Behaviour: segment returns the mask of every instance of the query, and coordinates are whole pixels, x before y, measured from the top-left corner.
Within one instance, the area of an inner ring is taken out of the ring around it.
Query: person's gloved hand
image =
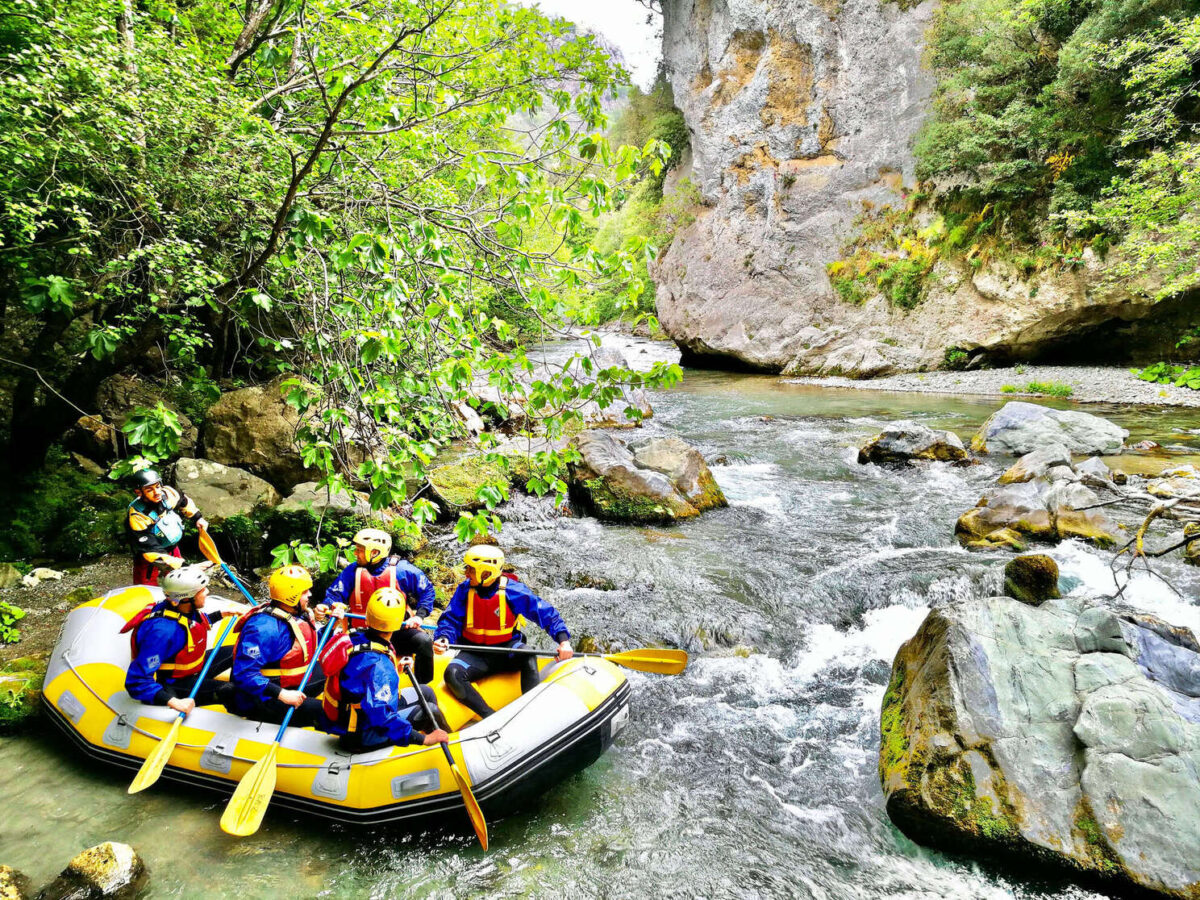
[[[197,516],[194,520],[196,526],[198,530],[203,531],[207,531],[208,524],[206,520],[201,516],[197,515]]]
[[[434,641],[433,646],[435,653],[440,655],[449,651],[449,641],[445,638],[439,638]]]

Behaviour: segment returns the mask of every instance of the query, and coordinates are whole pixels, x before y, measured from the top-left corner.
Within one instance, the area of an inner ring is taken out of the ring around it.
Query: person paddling
[[[427,684],[433,679],[433,638],[421,626],[432,611],[435,601],[435,592],[431,581],[420,569],[395,556],[390,556],[392,537],[382,529],[364,528],[353,536],[355,561],[345,568],[326,592],[324,604],[346,603],[353,614],[363,615],[369,600],[381,588],[392,588],[401,591],[415,609],[392,634],[391,644],[399,656],[412,656],[415,661],[415,673],[420,683]]]
[[[207,523],[191,500],[179,490],[163,485],[158,473],[150,469],[144,469],[130,476],[136,496],[127,509],[126,531],[133,553],[133,582],[138,585],[157,585],[160,571],[177,570],[182,564],[182,555],[177,547],[184,533],[184,519],[190,520],[201,530],[206,529]]]
[[[224,683],[206,677],[192,700],[189,695],[204,664],[207,649],[209,625],[222,617],[222,612],[202,613],[208,594],[209,576],[203,565],[191,565],[170,572],[161,580],[164,601],[150,605],[128,622],[121,632],[130,632],[132,660],[126,674],[125,687],[130,696],[143,703],[169,707],[177,712],[190,713],[196,706],[214,703]],[[227,667],[232,657],[232,649],[215,648],[216,658],[210,671],[218,672]]]
[[[541,627],[558,643],[556,658],[561,661],[573,656],[569,633],[560,615],[550,603],[534,594],[527,586],[502,574],[504,562],[503,552],[497,547],[481,545],[467,550],[464,556],[467,580],[460,584],[438,622],[433,648],[437,654],[446,653],[451,643],[495,647],[521,648],[525,643],[523,634],[516,627],[519,615]],[[483,719],[494,712],[472,683],[488,675],[520,670],[521,689],[524,694],[537,685],[540,680],[536,657],[515,654],[476,653],[464,649],[446,666],[445,681],[452,694]]]
[[[271,600],[248,611],[235,627],[238,639],[235,647],[231,679],[232,689],[223,701],[231,712],[249,719],[280,724],[290,708],[296,709],[291,724],[309,727],[319,721],[321,701],[298,690],[306,668],[317,647],[317,619],[308,607],[313,581],[307,570],[297,564],[280,568],[270,576],[268,586]],[[321,683],[310,680],[307,688],[314,693],[320,691]]]
[[[407,599],[395,588],[383,587],[376,591],[365,606],[366,628],[335,638],[322,654],[321,664],[326,675],[321,729],[340,736],[339,743],[349,752],[364,752],[392,745],[431,745],[448,740],[448,726],[436,704],[436,696],[431,688],[421,684],[420,689],[429,704],[434,722],[424,715],[419,700],[414,696],[407,699],[400,687],[399,673],[402,667],[412,665],[412,658],[398,659],[391,641],[394,632],[403,627],[409,615]]]

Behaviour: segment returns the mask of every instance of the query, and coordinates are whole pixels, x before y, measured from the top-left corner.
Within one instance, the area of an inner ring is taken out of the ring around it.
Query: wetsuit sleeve
[[[163,618],[155,618],[138,625],[138,655],[131,663],[126,673],[125,686],[130,696],[143,703],[161,706],[177,696],[175,691],[158,683],[155,676],[162,663],[172,660],[184,646],[187,637],[179,626]]]
[[[465,582],[459,585],[446,608],[442,613],[438,621],[434,639],[446,638],[450,643],[456,643],[460,640],[466,614],[467,585]]]
[[[368,726],[368,739],[373,742],[382,738],[393,744],[421,743],[424,739],[413,728],[406,717],[399,712],[399,681],[397,672],[389,660],[381,656],[378,661],[370,667],[364,680],[364,691],[361,709]]]
[[[411,604],[415,609],[417,615],[423,618],[430,614],[435,604],[435,592],[432,582],[420,569],[406,562],[398,562],[395,567],[397,584],[409,599]]]
[[[351,562],[339,575],[327,590],[323,602],[329,605],[336,603],[342,603],[349,606],[354,587],[357,564]]]
[[[505,588],[511,608],[529,621],[537,624],[551,636],[558,643],[570,639],[570,634],[562,618],[552,604],[532,593],[527,586],[519,582],[512,582]]]
[[[231,680],[240,689],[260,701],[277,698],[281,690],[280,686],[269,681],[261,672],[264,666],[280,659],[291,646],[291,631],[284,634],[288,645],[281,647],[279,631],[273,618],[266,614],[258,614],[251,617],[243,627],[233,662]]]

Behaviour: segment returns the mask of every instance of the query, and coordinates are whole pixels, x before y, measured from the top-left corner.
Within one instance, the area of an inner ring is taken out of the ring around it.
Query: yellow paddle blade
[[[459,769],[456,763],[451,762],[450,767],[461,793],[473,828],[483,849],[487,851],[489,846],[488,829],[482,812],[465,777]]]
[[[199,548],[206,559],[216,565],[221,565],[221,559],[214,542],[205,529],[199,532]]]
[[[144,761],[128,790],[128,794],[134,794],[149,788],[158,780],[174,749],[178,740],[178,736],[183,719],[177,716],[168,732]]]
[[[683,672],[688,662],[688,654],[681,650],[658,648],[645,648],[604,655],[604,658],[621,666],[645,672],[674,675]]]
[[[266,809],[272,797],[276,783],[276,760],[279,743],[274,741],[263,757],[249,770],[238,785],[221,818],[220,825],[223,831],[234,836],[249,836],[258,830],[264,817]]]

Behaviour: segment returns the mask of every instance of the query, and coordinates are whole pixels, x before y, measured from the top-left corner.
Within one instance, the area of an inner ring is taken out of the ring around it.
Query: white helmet
[[[203,589],[207,587],[211,578],[203,565],[188,565],[172,571],[163,576],[160,585],[168,602],[176,604],[190,600]]]

